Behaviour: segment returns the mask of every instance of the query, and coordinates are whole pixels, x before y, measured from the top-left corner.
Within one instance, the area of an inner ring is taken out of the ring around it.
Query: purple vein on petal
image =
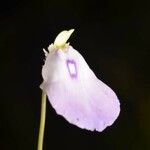
[[[77,78],[77,69],[76,62],[73,60],[67,59],[66,62],[68,71],[72,79],[73,78]]]

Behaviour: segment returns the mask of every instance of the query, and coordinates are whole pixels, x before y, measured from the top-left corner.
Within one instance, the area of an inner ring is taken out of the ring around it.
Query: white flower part
[[[111,88],[110,88],[96,77],[93,71],[91,70],[86,62],[79,52],[72,47],[73,46],[69,46],[64,49],[58,48],[48,54],[46,58],[45,63],[42,69],[42,74],[44,81],[41,87],[46,93],[51,104],[58,114],[63,116],[67,121],[81,128],[93,131],[94,130],[101,132],[108,126],[112,125],[117,118],[120,112],[120,104],[118,99],[116,95]]]
[[[43,47],[43,51],[45,55],[46,58],[48,54],[48,53]]]

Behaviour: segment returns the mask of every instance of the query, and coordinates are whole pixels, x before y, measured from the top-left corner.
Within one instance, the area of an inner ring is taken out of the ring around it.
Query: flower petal
[[[50,102],[55,110],[56,110],[57,114],[62,115],[66,120],[75,125],[81,128],[84,128],[93,131],[93,130],[102,131],[108,126],[112,125],[117,118],[120,112],[120,104],[118,99],[115,93],[105,84],[97,78],[93,72],[89,67],[79,52],[74,49],[70,46],[65,50],[58,49],[48,54],[45,63],[42,70],[42,74],[44,81],[41,87],[46,93]]]

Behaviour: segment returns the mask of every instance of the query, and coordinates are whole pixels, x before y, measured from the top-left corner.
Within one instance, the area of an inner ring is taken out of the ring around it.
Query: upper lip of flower
[[[59,33],[57,37],[55,38],[54,43],[50,44],[48,47],[48,52],[44,49],[43,50],[45,54],[46,57],[48,53],[49,52],[50,52],[54,51],[58,49],[60,49],[64,51],[66,51],[69,46],[69,43],[66,43],[69,38],[74,31],[74,29],[70,29],[72,30],[65,30]]]

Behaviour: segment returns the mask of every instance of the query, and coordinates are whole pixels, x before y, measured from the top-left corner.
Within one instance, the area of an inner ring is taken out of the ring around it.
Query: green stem
[[[37,150],[42,150],[43,146],[44,133],[45,125],[46,111],[46,95],[43,91],[42,93],[41,106],[41,115],[40,122],[39,133],[38,142],[38,146]]]

